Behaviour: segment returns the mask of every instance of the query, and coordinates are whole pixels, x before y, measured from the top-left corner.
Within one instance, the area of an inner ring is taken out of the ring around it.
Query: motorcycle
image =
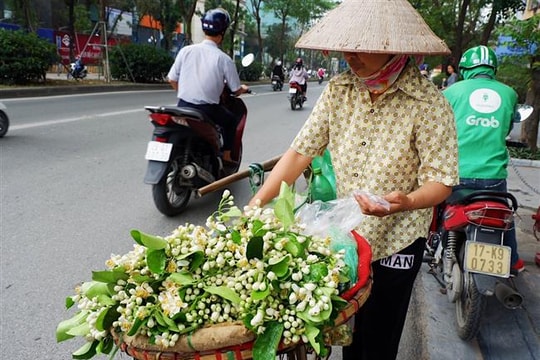
[[[430,271],[441,285],[450,302],[455,303],[457,333],[460,338],[467,341],[476,337],[480,327],[480,322],[488,296],[494,296],[508,309],[515,309],[521,305],[523,297],[518,291],[511,276],[511,249],[503,244],[504,234],[511,229],[518,206],[516,198],[507,192],[461,189],[453,192],[447,200],[435,208],[434,216],[427,241],[424,261],[428,263]],[[517,116],[517,121],[523,121],[527,112],[522,112],[522,116]],[[506,141],[509,146],[516,145]]]
[[[237,126],[231,156],[234,160],[234,164],[225,164],[222,159],[223,134],[220,127],[215,123],[204,113],[196,109],[188,107],[166,106],[145,106],[154,127],[152,139],[148,144],[145,157],[149,164],[143,182],[152,185],[152,193],[154,202],[158,210],[165,215],[170,216],[178,215],[185,210],[191,197],[198,189],[237,172],[241,163],[243,146],[242,139],[247,117],[247,108],[241,99],[233,96],[225,85],[222,103],[229,110],[238,116],[240,120]],[[241,61],[244,66],[249,66],[251,57],[247,56]]]
[[[281,91],[283,87],[283,82],[279,76],[277,75],[273,75],[272,78],[272,87],[273,91]]]
[[[71,77],[72,78],[76,80],[80,80],[84,79],[88,75],[88,71],[86,65],[83,64],[80,60],[76,60],[75,62],[70,63],[69,68],[67,75],[68,79]]]
[[[289,83],[289,99],[290,105],[292,110],[296,110],[296,107],[302,108],[303,107],[303,103],[306,101],[304,96],[303,95],[303,91],[301,85],[297,82],[293,82]]]
[[[8,130],[9,126],[9,118],[7,115],[6,110],[6,106],[2,103],[0,101],[0,138],[4,137],[6,134]]]

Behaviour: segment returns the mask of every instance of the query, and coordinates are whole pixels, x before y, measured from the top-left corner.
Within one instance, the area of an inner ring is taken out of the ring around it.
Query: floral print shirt
[[[438,182],[448,186],[458,185],[457,146],[456,135],[452,109],[438,89],[428,80],[422,76],[410,60],[397,81],[372,103],[368,91],[350,70],[331,79],[315,106],[310,116],[292,143],[292,148],[301,154],[312,157],[321,155],[326,147],[330,150],[336,179],[338,197],[349,197],[355,190],[362,190],[382,196],[398,189],[409,194],[427,181]],[[420,237],[426,237],[434,209],[429,208],[396,213],[385,217],[365,216],[356,230],[370,241],[373,252],[373,260],[384,258],[402,250]]]

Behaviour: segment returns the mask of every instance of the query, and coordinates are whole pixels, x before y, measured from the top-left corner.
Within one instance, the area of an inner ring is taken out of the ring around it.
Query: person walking
[[[224,143],[223,148],[223,160],[225,164],[235,165],[235,160],[231,158],[231,154],[237,125],[240,119],[225,107],[220,105],[220,98],[226,85],[235,96],[248,92],[248,86],[241,84],[239,76],[234,61],[219,48],[223,41],[227,29],[231,22],[228,12],[220,7],[206,12],[201,21],[205,39],[201,43],[183,47],[177,55],[167,77],[173,89],[177,90],[178,106],[198,108],[208,115],[212,120],[223,128]]]
[[[382,197],[390,203],[389,209],[373,202],[366,195],[354,195],[364,218],[355,230],[370,242],[373,253],[372,271],[373,283],[370,295],[355,317],[355,328],[352,345],[343,348],[343,360],[391,360],[396,358],[414,282],[420,268],[434,206],[444,201],[458,181],[456,133],[451,107],[436,86],[420,74],[418,67],[423,54],[449,54],[449,48],[432,31],[408,1],[346,0],[326,15],[296,43],[296,47],[341,52],[349,66],[348,70],[330,79],[307,120],[262,186],[249,202],[250,206],[262,206],[278,195],[281,183],[293,184],[316,155],[320,157],[327,148],[331,152],[338,198],[353,196],[354,190],[363,190]]]
[[[517,93],[510,87],[496,80],[495,76],[497,69],[497,59],[493,50],[485,46],[477,46],[469,49],[462,56],[459,65],[459,70],[464,79],[443,91],[444,96],[449,100],[453,110],[457,129],[460,183],[454,189],[466,188],[480,190],[507,191],[507,183],[509,156],[506,144],[506,138],[512,129],[518,98]],[[524,270],[525,266],[523,260],[518,256],[515,226],[512,224],[510,229],[504,234],[504,243],[511,248],[511,271],[514,275]]]

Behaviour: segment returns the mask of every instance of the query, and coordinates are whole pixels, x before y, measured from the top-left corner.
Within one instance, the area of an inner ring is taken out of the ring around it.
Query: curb
[[[540,160],[522,159],[515,158],[511,158],[510,160],[514,165],[519,166],[529,167],[540,168]]]
[[[171,89],[169,84],[117,84],[95,85],[82,85],[50,86],[6,89],[0,90],[0,99],[16,98],[21,97],[28,97],[51,96],[57,95],[80,94],[117,91],[159,90]]]

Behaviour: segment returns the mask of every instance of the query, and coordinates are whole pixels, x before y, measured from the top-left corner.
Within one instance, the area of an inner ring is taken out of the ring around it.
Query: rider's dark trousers
[[[202,111],[213,121],[223,129],[223,142],[224,140],[223,150],[232,150],[237,126],[240,119],[227,108],[218,104],[193,104],[180,99],[179,100],[177,106],[197,108]]]
[[[365,303],[356,314],[355,329],[352,346],[343,347],[343,360],[394,360],[396,357],[414,283],[422,262],[425,243],[425,238],[419,238],[415,242],[396,254],[372,263],[373,284],[370,296]]]

